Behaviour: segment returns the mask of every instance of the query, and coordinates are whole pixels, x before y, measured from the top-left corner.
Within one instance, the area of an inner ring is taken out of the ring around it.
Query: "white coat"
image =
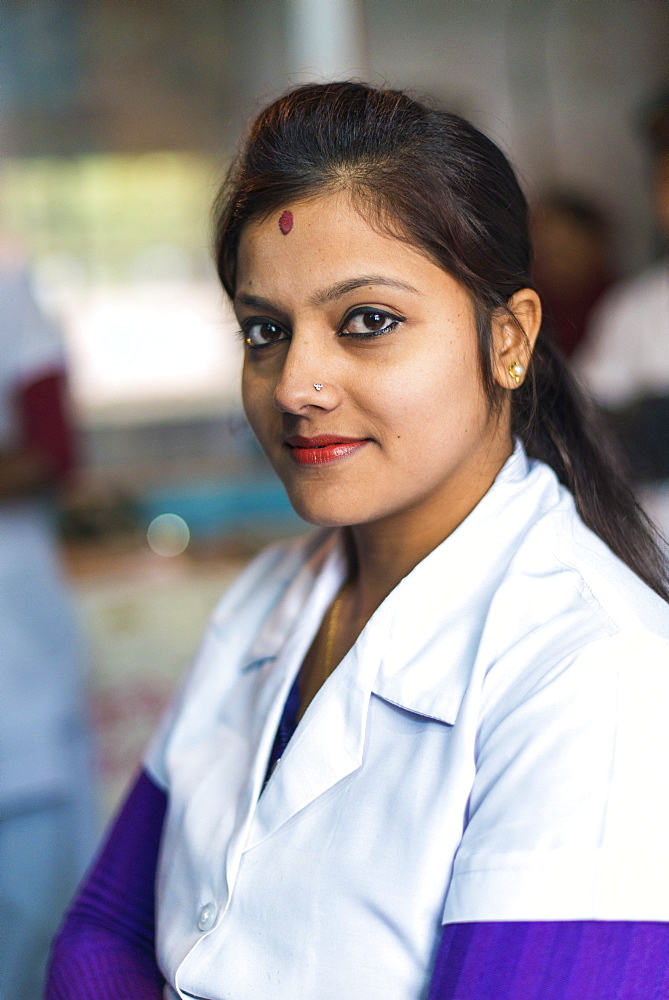
[[[165,994],[237,1000],[414,1000],[425,995],[442,922],[594,919],[669,920],[669,797],[665,775],[669,758],[669,607],[651,592],[579,521],[572,498],[544,464],[528,461],[519,447],[469,518],[394,589],[312,702],[262,795],[266,766],[285,699],[327,607],[343,581],[345,568],[340,532],[327,532],[261,555],[227,593],[215,614],[192,672],[148,754],[148,770],[170,794],[157,896],[158,960],[170,985]]]

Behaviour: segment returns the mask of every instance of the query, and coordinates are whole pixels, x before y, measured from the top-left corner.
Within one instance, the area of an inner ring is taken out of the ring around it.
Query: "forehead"
[[[289,203],[264,217],[250,221],[242,232],[238,253],[237,292],[254,289],[258,282],[271,283],[275,280],[304,282],[321,281],[327,272],[331,278],[342,278],[349,272],[369,271],[369,266],[373,261],[375,273],[380,269],[397,278],[406,272],[436,271],[443,275],[443,271],[415,248],[397,237],[374,228],[357,210],[346,192],[337,192]]]

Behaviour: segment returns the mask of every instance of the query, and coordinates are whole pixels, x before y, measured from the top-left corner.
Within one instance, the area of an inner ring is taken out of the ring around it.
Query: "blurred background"
[[[209,207],[246,123],[265,102],[299,82],[349,76],[425,93],[470,118],[510,154],[534,208],[538,276],[566,354],[579,351],[593,306],[616,280],[647,268],[664,250],[651,194],[653,163],[642,136],[641,108],[669,82],[669,5],[663,0],[258,0],[4,0],[0,8],[0,230],[14,257],[28,267],[33,293],[43,315],[59,326],[65,340],[71,413],[78,437],[78,465],[60,491],[59,539],[83,639],[102,816],[114,807],[219,595],[243,564],[266,540],[303,530],[251,438],[240,410],[238,387],[240,353],[230,312],[214,278],[209,249]]]

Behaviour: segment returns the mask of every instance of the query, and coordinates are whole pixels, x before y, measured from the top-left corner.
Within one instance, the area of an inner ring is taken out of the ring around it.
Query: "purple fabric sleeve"
[[[428,1000],[665,1000],[669,995],[669,923],[583,921],[579,922],[538,922],[458,924],[444,926],[433,972]]]
[[[154,897],[158,850],[167,801],[166,794],[156,786],[145,772],[141,772],[122,809],[91,872],[83,884],[68,913],[54,943],[45,996],[47,1000],[160,1000],[163,980],[156,963]]]
[[[567,922],[453,924],[444,926],[433,969],[428,1000],[666,1000],[669,996],[669,923]],[[130,794],[93,869],[69,911],[54,946],[45,1000],[160,1000],[163,981],[155,959],[154,891],[158,850],[167,801],[164,793],[142,772]],[[282,753],[286,740],[278,740],[273,756]]]

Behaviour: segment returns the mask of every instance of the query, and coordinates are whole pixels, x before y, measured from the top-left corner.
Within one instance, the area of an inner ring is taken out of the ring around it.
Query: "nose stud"
[[[314,383],[313,386],[316,391],[321,391],[323,387],[323,383]]]

